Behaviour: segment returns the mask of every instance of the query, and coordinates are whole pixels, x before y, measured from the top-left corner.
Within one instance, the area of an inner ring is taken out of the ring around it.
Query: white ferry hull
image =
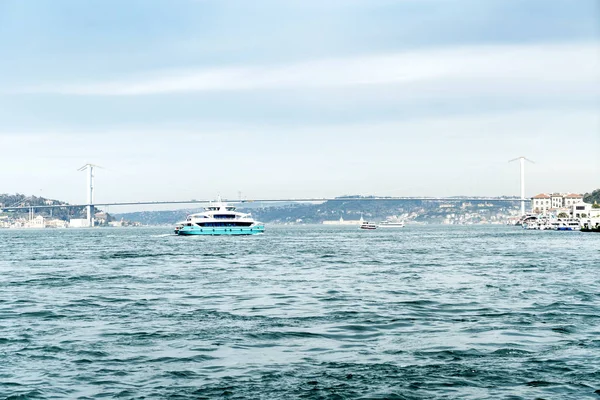
[[[260,234],[264,233],[265,228],[264,225],[255,225],[257,226],[243,227],[212,227],[190,226],[185,226],[180,229],[176,229],[175,232],[176,234],[184,236],[195,235],[251,235]]]
[[[205,212],[192,214],[187,216],[186,220],[177,224],[174,230],[175,234],[183,236],[200,235],[252,235],[264,233],[265,228],[263,224],[253,219],[249,213],[236,212],[234,207],[222,202],[219,197],[219,201],[204,208]]]

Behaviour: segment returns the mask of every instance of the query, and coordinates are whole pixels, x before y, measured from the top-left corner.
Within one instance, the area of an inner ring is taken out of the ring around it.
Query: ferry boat
[[[557,225],[556,221],[544,216],[533,218],[528,218],[527,221],[522,224],[522,228],[529,230],[556,230]]]
[[[359,228],[361,229],[372,230],[377,229],[377,225],[375,223],[371,223],[367,221],[364,221],[360,226]]]
[[[538,216],[533,214],[526,214],[522,216],[515,222],[512,225],[525,227],[524,228],[526,229],[527,224],[531,224],[537,222],[538,218]]]
[[[581,229],[581,224],[579,219],[575,218],[562,218],[564,219],[559,218],[557,222],[558,222],[558,224],[556,228],[556,230],[563,231],[580,231]]]
[[[579,219],[575,218],[559,218],[541,217],[534,220],[530,219],[527,223],[523,224],[523,228],[529,230],[544,230],[567,231],[577,231],[581,230],[581,224]]]
[[[264,233],[264,224],[255,221],[249,213],[236,212],[236,207],[228,205],[219,201],[204,208],[204,212],[189,215],[185,221],[180,222],[176,225],[174,230],[177,235],[251,235]]]

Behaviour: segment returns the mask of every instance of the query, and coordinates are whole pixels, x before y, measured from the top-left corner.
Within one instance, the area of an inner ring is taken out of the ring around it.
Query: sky
[[[0,193],[25,193],[77,203],[86,202],[85,174],[76,170],[88,162],[104,167],[96,171],[96,201],[101,202],[185,200],[222,197],[243,198],[323,197],[353,194],[393,196],[519,195],[519,164],[507,161],[522,155],[536,162],[527,166],[527,196],[542,192],[588,192],[600,187],[600,0],[208,0],[0,0]]]

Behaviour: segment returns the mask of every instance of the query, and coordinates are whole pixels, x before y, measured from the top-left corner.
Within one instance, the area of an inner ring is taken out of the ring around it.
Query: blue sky
[[[88,161],[107,167],[96,175],[98,201],[188,199],[243,194],[248,197],[331,196],[346,194],[416,195],[497,195],[518,193],[518,167],[506,161],[522,154],[538,162],[528,168],[528,195],[543,191],[588,191],[600,186],[600,4],[594,0],[287,0],[185,0],[154,1],[3,0],[0,5],[0,191],[40,194],[73,202],[85,201],[84,176],[74,170]]]

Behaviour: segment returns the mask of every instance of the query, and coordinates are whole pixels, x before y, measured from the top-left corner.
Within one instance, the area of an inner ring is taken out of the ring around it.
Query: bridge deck
[[[375,197],[357,198],[354,197],[350,198],[301,198],[279,199],[249,199],[245,200],[223,199],[223,202],[234,204],[255,203],[274,203],[283,202],[312,203],[332,201],[431,201],[460,202],[470,201],[493,202],[525,202],[531,200],[512,197]],[[149,205],[186,204],[208,204],[216,200],[186,200],[184,201],[156,201],[132,202],[92,203],[93,207]],[[10,206],[1,208],[4,210],[36,209],[59,208],[70,208],[87,207],[91,204],[59,204],[61,205]]]

